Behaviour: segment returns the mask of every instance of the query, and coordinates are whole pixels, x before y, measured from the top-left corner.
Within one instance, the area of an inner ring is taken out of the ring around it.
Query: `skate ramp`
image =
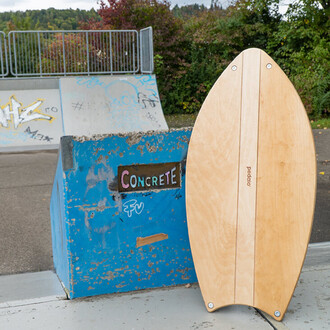
[[[112,76],[45,78],[6,79],[0,80],[0,152],[22,151],[38,149],[51,149],[58,148],[60,137],[64,135],[89,136],[97,134],[106,134],[154,131],[168,129],[163,113],[158,92],[156,79],[154,75],[118,75]]]
[[[60,88],[61,94],[64,129],[64,135],[90,136],[96,134],[124,133],[168,129],[162,110],[157,87],[156,79],[154,75],[123,75],[121,76],[68,77],[60,78]]]

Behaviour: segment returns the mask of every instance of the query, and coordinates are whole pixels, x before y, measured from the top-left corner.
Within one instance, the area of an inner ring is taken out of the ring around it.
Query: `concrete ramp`
[[[161,107],[155,75],[118,75],[112,76],[46,78],[6,79],[0,80],[0,152],[21,151],[39,149],[58,148],[60,137],[65,135],[90,136],[96,134],[126,133],[139,131],[162,130],[168,129]]]
[[[61,92],[64,130],[65,135],[80,135],[90,136],[95,134],[123,133],[156,130],[161,130],[168,129],[161,106],[157,86],[155,75],[123,75],[121,76],[69,77],[60,78],[60,88]]]

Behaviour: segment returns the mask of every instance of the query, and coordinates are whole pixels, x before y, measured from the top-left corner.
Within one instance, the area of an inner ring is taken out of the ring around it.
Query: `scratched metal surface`
[[[185,208],[185,161],[191,132],[190,128],[163,132],[125,135],[100,136],[92,139],[64,137],[61,143],[64,171],[59,164],[51,201],[53,213],[51,215],[53,235],[54,263],[59,276],[70,292],[71,298],[116,292],[120,292],[197,282],[191,255],[187,230]],[[181,188],[140,192],[119,193],[117,177],[118,166],[137,164],[153,164],[181,162]],[[151,237],[158,234],[169,237],[157,242],[137,247],[137,237]],[[61,219],[60,214],[64,215],[63,223],[65,227],[60,230],[57,222]],[[69,284],[63,271],[69,274]],[[67,259],[69,263],[67,268],[64,264]],[[65,196],[61,202],[58,196]],[[58,186],[60,193],[55,193]]]

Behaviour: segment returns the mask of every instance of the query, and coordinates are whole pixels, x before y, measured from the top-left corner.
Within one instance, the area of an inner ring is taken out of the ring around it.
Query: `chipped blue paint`
[[[56,271],[68,290],[71,298],[118,292],[122,292],[196,282],[196,278],[188,238],[185,209],[185,162],[191,130],[183,129],[148,134],[142,133],[123,135],[106,135],[87,140],[83,138],[69,138],[72,150],[71,154],[62,151],[67,148],[62,139],[58,166],[51,201],[51,213],[54,259]],[[117,182],[118,166],[137,164],[164,163],[181,161],[182,183],[181,188],[142,192],[119,193]],[[168,239],[137,247],[137,238],[151,236],[157,234],[167,234]],[[59,230],[61,222],[63,228]]]

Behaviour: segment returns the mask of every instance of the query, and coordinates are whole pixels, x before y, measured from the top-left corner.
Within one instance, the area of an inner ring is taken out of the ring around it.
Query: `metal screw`
[[[211,310],[214,306],[215,305],[211,302],[210,303],[209,301],[208,306]]]
[[[234,71],[238,70],[237,69],[237,66],[235,65],[233,65],[231,69]]]
[[[275,311],[274,313],[275,317],[280,317],[281,314],[280,311]]]
[[[271,69],[272,68],[272,64],[270,63],[269,62],[266,66],[267,69]]]

